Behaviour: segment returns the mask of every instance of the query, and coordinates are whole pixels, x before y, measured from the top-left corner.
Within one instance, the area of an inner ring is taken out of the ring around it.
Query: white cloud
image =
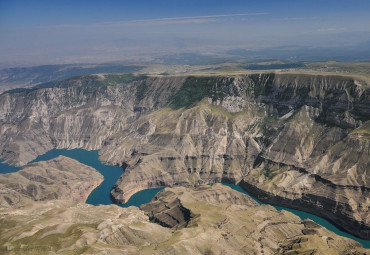
[[[209,19],[220,18],[229,17],[248,16],[254,16],[267,15],[268,13],[261,12],[259,13],[248,13],[228,14],[208,15],[200,16],[196,16],[176,17],[172,17],[153,19],[143,19],[127,21],[120,22],[119,24],[125,23],[129,23],[152,22],[169,21],[173,21],[178,22],[176,21],[192,20]]]
[[[257,12],[255,13],[246,13],[226,14],[210,15],[192,16],[170,17],[151,19],[147,19],[125,20],[121,21],[109,22],[95,23],[87,25],[83,24],[63,24],[51,26],[38,26],[38,28],[72,28],[95,27],[116,27],[123,26],[146,25],[157,25],[180,24],[192,24],[209,23],[218,21],[219,19],[231,17],[236,17],[257,16],[266,15],[269,13],[263,12]]]

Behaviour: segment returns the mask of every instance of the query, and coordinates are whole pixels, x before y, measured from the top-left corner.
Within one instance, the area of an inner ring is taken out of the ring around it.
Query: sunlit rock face
[[[202,185],[195,188],[176,187],[163,189],[151,202],[140,209],[136,207],[123,208],[115,205],[107,205],[95,206],[62,200],[35,202],[16,209],[0,209],[0,245],[5,254],[15,254],[19,251],[26,252],[37,250],[39,254],[56,253],[95,254],[234,254],[362,254],[366,252],[357,242],[337,235],[309,220],[302,221],[296,216],[286,211],[277,211],[271,206],[258,204],[248,196],[223,185],[217,184],[212,186]]]
[[[14,93],[7,93],[0,96],[0,155],[6,162],[16,165],[23,165],[52,148],[73,148],[100,149],[100,159],[108,163],[128,166],[110,193],[116,202],[125,202],[136,192],[143,189],[162,186],[185,186],[190,187],[222,181],[236,183],[242,180],[256,190],[256,194],[263,200],[273,197],[289,206],[311,211],[331,219],[351,233],[369,239],[370,228],[369,207],[369,171],[370,93],[368,83],[347,77],[324,75],[288,74],[265,74],[237,76],[187,77],[170,76],[140,77],[110,85],[104,75],[83,77],[57,83],[52,88],[42,88]]]

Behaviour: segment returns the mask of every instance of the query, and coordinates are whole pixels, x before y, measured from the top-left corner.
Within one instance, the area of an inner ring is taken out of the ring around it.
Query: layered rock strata
[[[267,192],[273,190],[283,197],[290,198],[292,192],[287,180],[281,182],[275,179],[281,176],[260,169],[260,162],[264,161],[283,166],[287,165],[302,170],[313,184],[301,183],[298,175],[293,175],[294,193],[298,200],[305,194],[315,194],[301,210],[310,210],[324,198],[331,204],[340,204],[342,209],[332,206],[326,208],[325,217],[335,219],[336,223],[352,233],[364,238],[369,238],[369,201],[365,199],[369,186],[370,154],[369,150],[370,92],[368,83],[345,76],[289,74],[255,74],[235,76],[190,77],[162,76],[139,79],[112,86],[101,86],[95,81],[107,79],[103,74],[92,79],[69,81],[51,88],[43,88],[17,93],[7,93],[0,96],[0,155],[6,162],[21,165],[52,148],[75,148],[100,149],[100,159],[108,163],[128,166],[111,193],[114,201],[125,203],[133,193],[146,188],[162,186],[191,186],[224,181],[234,183],[244,180],[256,186],[255,171],[263,174],[262,187]],[[356,221],[363,229],[359,232],[346,225],[346,221],[351,222]],[[348,191],[341,187],[353,187]]]

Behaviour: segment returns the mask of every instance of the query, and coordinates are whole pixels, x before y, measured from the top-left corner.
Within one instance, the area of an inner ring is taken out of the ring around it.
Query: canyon
[[[2,254],[63,254],[67,253],[82,254],[247,254],[365,254],[366,250],[353,240],[338,236],[310,220],[303,221],[293,214],[286,211],[279,211],[268,205],[260,205],[248,196],[223,185],[217,184],[212,186],[202,185],[195,188],[176,187],[163,190],[149,203],[140,208],[136,207],[123,208],[116,205],[103,205],[95,206],[69,200],[52,200],[38,201],[14,208],[0,208],[0,245]]]
[[[17,89],[0,94],[0,157],[8,164],[22,166],[53,148],[84,148],[89,150],[100,149],[100,160],[111,165],[125,166],[125,171],[112,189],[111,196],[115,202],[124,203],[135,193],[144,189],[156,187],[196,188],[206,184],[221,182],[238,183],[250,193],[261,200],[307,211],[325,217],[349,232],[364,239],[370,240],[369,188],[370,150],[370,86],[366,81],[349,76],[293,73],[258,73],[245,75],[181,76],[171,75],[143,76],[99,74],[72,78],[67,80],[48,83],[29,89]],[[150,217],[163,221],[154,211]]]

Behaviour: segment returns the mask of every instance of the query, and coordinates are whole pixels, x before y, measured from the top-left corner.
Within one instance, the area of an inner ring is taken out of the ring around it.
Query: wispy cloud
[[[221,18],[230,17],[249,16],[256,16],[265,15],[269,14],[264,12],[261,12],[257,13],[247,13],[227,14],[209,15],[199,16],[195,16],[175,17],[160,18],[154,19],[141,19],[128,21],[125,23],[131,23],[150,22],[159,22],[164,21],[168,22],[175,21],[173,22],[188,20],[194,20],[194,19],[198,20],[203,19],[210,19]]]
[[[263,12],[258,12],[254,13],[245,13],[223,14],[211,15],[191,16],[169,17],[150,19],[144,19],[126,20],[110,22],[94,23],[88,25],[82,24],[62,24],[54,26],[43,26],[38,28],[53,28],[58,27],[62,28],[75,27],[73,28],[80,27],[84,27],[88,26],[97,27],[113,27],[126,26],[143,25],[147,26],[152,25],[159,25],[182,24],[196,24],[216,22],[220,20],[220,19],[237,17],[256,16],[266,15],[269,13]]]

